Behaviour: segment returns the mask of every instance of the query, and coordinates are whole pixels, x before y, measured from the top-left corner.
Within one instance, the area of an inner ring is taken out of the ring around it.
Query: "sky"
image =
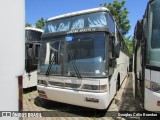
[[[99,7],[100,3],[107,3],[115,1],[113,0],[25,0],[25,12],[26,10],[25,17],[25,23],[28,23],[33,25],[34,27],[36,22],[36,21],[43,17],[45,19],[47,19],[51,17],[77,11],[93,8]],[[130,21],[131,27],[131,28],[129,32],[126,36],[133,36],[134,28],[137,21],[138,20],[142,18],[145,11],[145,9],[149,0],[126,0],[126,2],[125,6],[128,10],[129,12],[128,17]],[[123,1],[121,0],[120,0],[118,1]]]

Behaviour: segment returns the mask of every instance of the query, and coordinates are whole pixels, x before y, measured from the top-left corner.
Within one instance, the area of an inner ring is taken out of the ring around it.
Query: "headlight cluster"
[[[38,80],[38,85],[47,85],[46,81],[44,80]]]
[[[102,92],[107,91],[107,85],[92,85],[84,84],[81,88],[81,89],[89,91],[93,91]]]
[[[145,81],[145,87],[155,92],[156,92],[160,93],[160,84],[152,81],[146,80]]]

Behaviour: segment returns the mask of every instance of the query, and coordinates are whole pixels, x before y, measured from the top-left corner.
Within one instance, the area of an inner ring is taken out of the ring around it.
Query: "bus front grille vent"
[[[49,85],[57,87],[70,88],[75,88],[73,89],[78,88],[80,87],[80,84],[69,83],[57,82],[49,81]]]

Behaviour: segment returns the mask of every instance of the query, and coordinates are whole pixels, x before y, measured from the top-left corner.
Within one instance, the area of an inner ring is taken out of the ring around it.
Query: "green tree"
[[[130,36],[124,39],[129,51],[130,62],[129,65],[129,70],[132,71],[133,61],[133,37]]]
[[[32,25],[28,23],[27,24],[26,22],[25,27],[32,27]]]
[[[132,57],[133,53],[133,37],[129,36],[130,37],[127,37],[124,39],[129,51],[129,56]]]
[[[45,24],[46,20],[44,20],[43,16],[41,19],[37,20],[38,21],[34,24],[36,24],[36,28],[43,29],[43,28]]]
[[[127,34],[131,27],[130,22],[128,18],[128,13],[129,13],[126,7],[125,6],[126,0],[122,0],[122,2],[117,1],[119,0],[114,0],[113,3],[107,3],[109,4],[104,3],[102,4],[101,2],[100,6],[103,7],[101,6],[108,8],[110,12],[114,18],[117,24],[117,25],[121,31],[121,32],[123,36]]]

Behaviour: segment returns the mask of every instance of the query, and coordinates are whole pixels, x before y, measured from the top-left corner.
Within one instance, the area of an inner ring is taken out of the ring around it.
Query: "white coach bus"
[[[44,32],[42,35],[42,41],[40,51],[40,57],[38,73],[38,83],[37,87],[39,95],[42,98],[60,102],[65,103],[86,107],[98,109],[106,109],[111,101],[114,97],[117,91],[125,78],[126,78],[129,65],[128,48],[123,40],[121,35],[115,22],[107,8],[101,7],[102,8],[97,8],[80,11],[62,15],[54,17],[48,19],[44,28]]]
[[[160,112],[160,0],[150,0],[148,4],[144,15],[142,20],[137,21],[136,28],[135,26],[134,41],[134,51],[133,62],[134,66],[133,67],[133,72],[134,88],[135,97],[139,98],[138,92],[139,94],[140,92],[140,97],[142,101],[142,105],[146,110],[156,112]]]
[[[39,54],[40,43],[41,39],[41,35],[43,32],[43,30],[31,27],[26,27],[25,30],[25,74],[23,76],[23,88],[28,88],[33,87],[37,85],[37,70]]]

